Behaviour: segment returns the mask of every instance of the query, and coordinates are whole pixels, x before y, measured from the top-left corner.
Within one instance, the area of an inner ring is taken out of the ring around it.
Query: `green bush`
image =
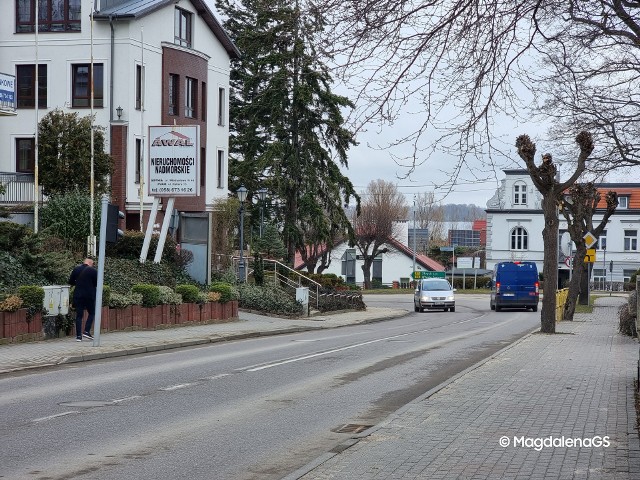
[[[0,222],[0,251],[9,252],[18,252],[25,249],[32,250],[36,240],[31,229],[23,225],[11,222]]]
[[[91,199],[90,195],[76,191],[68,193],[52,195],[42,209],[40,215],[44,232],[63,239],[67,247],[74,248],[82,248],[90,232],[90,219]],[[100,225],[101,205],[100,199],[96,197],[94,201],[94,232],[99,232]]]
[[[198,303],[201,299],[200,290],[197,286],[186,284],[176,286],[175,292],[182,296],[182,301],[185,303]]]
[[[160,303],[163,304],[174,304],[172,305],[182,304],[183,302],[182,296],[169,287],[165,286],[159,286],[160,294]]]
[[[109,307],[112,308],[124,308],[130,305],[142,305],[143,301],[143,297],[142,294],[136,293],[123,294],[115,293],[110,294]]]
[[[102,297],[102,306],[109,306],[109,302],[111,294],[111,289],[108,284],[103,284]]]
[[[135,230],[127,230],[119,241],[113,244],[109,245],[107,252],[109,256],[135,260],[139,259],[146,233]],[[180,255],[176,248],[176,241],[170,236],[167,235],[161,259],[182,268]],[[149,247],[149,254],[154,256],[158,245],[159,235],[152,235]]]
[[[176,284],[176,278],[180,279],[180,276],[176,277],[175,269],[170,266],[167,262],[163,261],[157,264],[152,262],[147,262],[142,264],[137,260],[133,260],[121,258],[109,258],[107,255],[105,263],[104,281],[109,284],[114,292],[125,294],[130,291],[132,286],[138,283],[164,285],[174,288]]]
[[[134,284],[131,289],[131,293],[137,293],[142,295],[142,305],[145,307],[154,307],[160,304],[160,291],[158,285],[144,284]]]
[[[221,294],[220,301],[221,303],[225,303],[230,301],[239,299],[239,292],[231,285],[227,283],[221,282],[215,282],[210,285],[209,291],[213,292],[217,292]]]
[[[34,285],[24,285],[19,287],[17,291],[18,295],[23,301],[24,307],[28,308],[32,307],[38,309],[42,309],[45,293],[44,289],[40,286]]]
[[[302,305],[285,292],[278,288],[270,287],[264,287],[248,284],[243,284],[238,287],[239,295],[239,305],[240,307],[268,313],[286,315],[298,315],[302,314]]]

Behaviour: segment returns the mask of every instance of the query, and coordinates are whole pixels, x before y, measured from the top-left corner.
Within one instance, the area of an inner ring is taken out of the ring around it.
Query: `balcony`
[[[35,200],[34,184],[35,184],[34,174],[28,173],[0,172],[0,185],[4,185],[5,193],[0,195],[0,206],[14,206],[34,204]],[[42,205],[43,199],[42,187],[39,186],[38,202]]]

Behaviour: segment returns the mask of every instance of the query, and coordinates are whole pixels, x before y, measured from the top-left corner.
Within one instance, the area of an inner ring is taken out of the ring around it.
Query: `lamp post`
[[[258,197],[260,201],[260,228],[259,235],[261,239],[263,235],[263,208],[264,202],[266,199],[267,192],[266,188],[262,188],[257,191]]]
[[[241,283],[244,283],[245,279],[245,269],[243,253],[243,245],[244,241],[243,237],[244,223],[244,203],[247,197],[247,190],[242,184],[237,191],[237,195],[240,202],[239,217],[240,215],[240,248],[239,271],[239,275]]]

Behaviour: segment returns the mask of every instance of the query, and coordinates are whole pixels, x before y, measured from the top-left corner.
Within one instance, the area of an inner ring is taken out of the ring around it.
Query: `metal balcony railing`
[[[34,174],[27,173],[5,172],[0,172],[0,184],[5,188],[5,193],[0,195],[0,205],[8,206],[13,205],[22,205],[33,204],[35,201],[35,179]],[[39,204],[43,202],[42,186],[39,186],[39,191],[38,198]]]

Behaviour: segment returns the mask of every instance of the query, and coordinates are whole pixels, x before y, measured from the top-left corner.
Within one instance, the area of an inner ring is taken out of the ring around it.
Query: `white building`
[[[394,238],[390,238],[381,248],[389,250],[375,258],[371,268],[371,281],[380,283],[384,285],[392,285],[395,281],[403,288],[408,288],[411,281],[411,275],[414,270],[414,251],[407,246],[408,240],[408,222],[396,222],[394,229]],[[346,283],[362,286],[364,282],[364,274],[362,269],[363,261],[362,256],[357,247],[350,247],[347,242],[341,242],[332,249],[330,257],[330,266],[321,273],[342,276]],[[415,254],[415,271],[445,271],[445,267],[438,262],[424,255]],[[296,269],[302,269],[302,262],[298,253],[296,257]]]
[[[542,196],[535,187],[526,169],[504,170],[505,177],[494,195],[487,203],[487,244],[486,248],[487,268],[492,269],[495,264],[504,261],[533,261],[537,263],[539,271],[542,271],[544,253],[542,235],[544,220],[541,204]],[[619,197],[619,205],[614,215],[610,217],[605,231],[595,246],[596,250],[596,260],[593,266],[592,279],[596,286],[605,285],[604,281],[617,283],[628,282],[632,274],[640,268],[640,256],[638,248],[638,233],[640,229],[640,183],[603,183],[595,185],[603,196],[609,190],[617,192]],[[560,282],[569,278],[569,262],[566,255],[560,252],[559,257]],[[564,217],[560,216],[560,234],[566,231],[567,227]],[[594,217],[594,225],[598,224],[603,215],[597,213]],[[604,210],[604,199],[599,206]]]
[[[240,54],[203,0],[40,0],[38,36],[34,34],[35,0],[5,0],[0,23],[0,73],[15,77],[16,116],[0,116],[0,181],[7,186],[7,194],[0,196],[0,204],[34,203],[35,130],[36,120],[55,108],[85,116],[91,113],[90,91],[93,64],[93,101],[96,123],[106,129],[106,149],[115,161],[111,201],[126,213],[126,229],[140,229],[140,215],[147,219],[153,200],[145,187],[140,196],[140,176],[145,184],[148,173],[149,125],[199,125],[199,169],[200,195],[177,198],[175,208],[185,216],[182,220],[197,219],[210,223],[214,199],[227,197],[228,111],[230,60]],[[35,67],[38,63],[39,110],[35,112]]]

